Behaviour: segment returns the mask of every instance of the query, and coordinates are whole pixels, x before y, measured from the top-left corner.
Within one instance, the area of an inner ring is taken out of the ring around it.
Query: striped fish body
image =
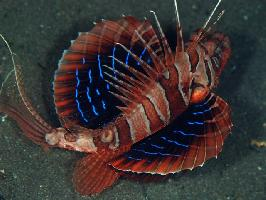
[[[172,52],[159,25],[160,38],[147,20],[141,22],[133,17],[127,16],[117,21],[104,21],[97,24],[89,33],[81,33],[76,40],[71,43],[71,47],[65,51],[55,74],[54,89],[55,105],[63,127],[71,131],[74,136],[78,138],[71,141],[64,139],[54,144],[59,147],[92,153],[78,162],[74,172],[74,183],[78,191],[83,194],[93,194],[112,184],[123,172],[130,172],[165,175],[187,169],[192,169],[198,166],[202,166],[205,161],[212,157],[216,157],[221,150],[224,141],[231,129],[230,109],[225,101],[211,93],[211,89],[215,87],[221,72],[230,55],[230,44],[228,38],[220,33],[207,34],[199,41],[202,31],[196,31],[187,44],[178,43],[176,52]],[[91,162],[105,167],[111,166],[119,171],[115,171],[109,168],[102,169],[101,176],[112,176],[117,178],[106,180],[102,183],[92,181],[95,173],[95,168],[86,168]],[[99,184],[103,187],[98,188],[92,187]],[[87,182],[91,187],[85,187]],[[48,143],[52,140],[48,136]]]
[[[119,116],[112,122],[101,128],[102,133],[100,137],[102,142],[111,142],[110,148],[122,146],[126,146],[131,145],[156,132],[160,130],[171,122],[187,108],[184,101],[180,101],[181,95],[176,91],[177,85],[169,86],[169,81],[163,80],[155,81],[145,92],[144,90],[139,102],[134,102],[134,105],[129,105],[130,109],[126,110],[123,114]],[[111,141],[104,138],[108,137],[108,136],[114,140]]]
[[[191,86],[192,72],[199,73],[201,78],[195,77],[208,87],[208,91],[214,87],[216,81],[222,70],[230,52],[229,42],[227,37],[220,33],[215,33],[208,41],[207,45],[203,43],[193,52],[185,52],[182,56],[184,57],[178,57],[178,61],[168,64],[164,71],[156,77],[156,80],[152,80],[149,84],[144,87],[140,86],[139,90],[131,91],[137,93],[137,98],[134,99],[134,103],[129,103],[126,108],[121,108],[122,114],[118,115],[116,119],[105,125],[98,130],[99,134],[99,138],[95,138],[98,147],[115,149],[121,146],[126,146],[131,145],[156,132],[168,125],[187,109],[188,105],[186,98],[190,99],[194,103],[198,101],[188,86]],[[212,52],[213,56],[209,56],[207,50],[211,45],[218,53]],[[209,93],[207,91],[201,99],[206,97]],[[215,48],[216,43],[221,44]],[[219,67],[217,67],[217,61],[219,60]],[[186,46],[190,46],[189,42]],[[198,59],[195,61],[195,57]]]
[[[44,121],[26,98],[19,69],[15,68],[18,88],[28,114],[27,116],[13,106],[0,101],[0,111],[6,113],[17,121],[26,136],[34,142],[44,147],[56,147],[88,153],[85,157],[79,160],[75,167],[73,181],[76,189],[79,193],[89,195],[98,193],[111,186],[119,177],[127,172],[147,174],[165,175],[201,166],[209,159],[215,157],[221,152],[224,142],[231,130],[232,125],[230,107],[222,98],[212,93],[212,89],[217,86],[219,77],[229,59],[231,52],[229,39],[224,34],[216,32],[210,33],[211,26],[207,26],[221,1],[219,1],[204,26],[193,33],[188,43],[184,44],[177,9],[177,4],[175,0],[177,19],[177,43],[175,52],[172,52],[155,13],[153,11],[158,29],[157,33],[148,20],[140,21],[133,17],[126,16],[116,21],[108,21],[104,20],[96,25],[90,32],[80,33],[76,40],[71,41],[71,46],[64,52],[54,77],[54,102],[62,127],[54,128]],[[222,11],[213,24],[217,22],[225,11]]]
[[[112,144],[121,145],[131,145],[163,128],[184,111],[188,106],[184,99],[184,92],[179,92],[181,79],[183,78],[174,63],[174,59],[170,62],[166,62],[160,42],[151,25],[148,21],[141,22],[132,17],[127,16],[117,22],[107,21],[97,24],[95,28],[90,32],[86,33],[81,33],[77,39],[73,41],[69,50],[65,51],[55,75],[54,88],[55,105],[63,126],[70,128],[69,122],[90,128],[93,127],[94,121],[98,122],[112,111],[116,112],[114,104],[108,109],[108,101],[113,101],[113,96],[122,102],[124,106],[116,105],[123,114],[117,114],[111,121],[102,123],[97,131],[99,138],[93,136],[98,148],[104,148],[110,144],[102,144],[101,141],[108,143],[110,139],[105,139],[106,135],[113,139]],[[74,145],[66,145],[72,149],[75,149]],[[112,92],[111,96],[108,90],[111,86]],[[66,147],[65,143],[58,146]],[[109,66],[110,73],[105,65]],[[100,109],[103,113],[96,111]],[[116,55],[113,58],[107,57]],[[170,57],[175,57],[172,53]],[[91,117],[91,122],[87,119]],[[68,142],[64,140],[62,143]]]

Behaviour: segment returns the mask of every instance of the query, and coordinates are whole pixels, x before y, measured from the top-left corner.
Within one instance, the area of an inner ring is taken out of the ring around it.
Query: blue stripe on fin
[[[125,59],[125,64],[128,65],[129,58],[130,54],[131,53],[127,52],[126,61]],[[129,50],[130,52],[132,50],[132,46]]]
[[[125,64],[128,65],[129,56],[129,52],[128,52],[126,57]]]
[[[87,90],[86,94],[89,101],[91,104],[92,100],[90,94],[89,86],[88,88],[87,86]]]
[[[105,100],[100,101],[102,102],[102,106],[105,111],[106,109],[106,105],[104,101]]]
[[[76,101],[78,110],[80,112],[81,116],[85,122],[89,122],[88,121],[85,117],[83,112],[80,107],[80,103],[79,103],[78,99],[74,100]]]
[[[165,147],[153,144],[150,144],[151,146],[159,149],[165,149]]]
[[[114,57],[115,59],[115,52],[116,48],[114,45],[112,53],[112,66],[114,75],[116,78],[115,66],[115,62]]]
[[[201,115],[207,112],[211,111],[211,109],[209,108],[203,111],[193,112],[191,113],[194,115]]]
[[[140,59],[141,61],[142,59],[142,58],[145,53],[147,49],[145,48],[144,48],[139,57]],[[137,61],[137,65],[140,65],[139,61],[138,63]]]
[[[92,109],[95,115],[98,116],[99,116],[99,114],[96,110],[95,106],[93,105],[92,104]]]
[[[131,156],[127,156],[128,159],[135,160],[139,161],[143,159],[136,158]]]
[[[100,55],[98,53],[98,65],[100,77],[103,79],[103,77],[101,65]]]
[[[80,80],[78,76],[79,74],[78,67],[76,70],[76,78],[77,82],[75,90],[75,100],[77,104],[77,108],[82,118],[85,122],[88,122],[88,119],[85,117],[83,112],[80,106],[80,103],[78,99],[78,88],[80,84]]]
[[[192,122],[188,121],[187,124],[192,125],[203,125],[205,123],[203,122],[198,122],[196,121]]]
[[[177,157],[181,155],[177,154],[172,154],[168,153],[154,152],[150,152],[140,149],[131,149],[131,150],[144,153],[145,154],[152,155],[153,156],[157,155],[164,156],[176,156]]]
[[[89,81],[90,85],[92,82],[92,72],[90,68],[88,72]]]
[[[106,84],[106,89],[109,90],[110,90],[110,86],[107,82]]]
[[[183,147],[187,148],[190,146],[179,143],[176,141],[168,139],[165,137],[161,137],[162,139],[170,143],[173,143],[179,146],[183,146]]]
[[[178,130],[174,130],[173,132],[177,134],[179,133],[185,136],[193,136],[198,137],[198,135],[189,133],[185,133],[184,131]]]
[[[96,89],[96,92],[98,96],[100,96],[100,92],[99,89]]]

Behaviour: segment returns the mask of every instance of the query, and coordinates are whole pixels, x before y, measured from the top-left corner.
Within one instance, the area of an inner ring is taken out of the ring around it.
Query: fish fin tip
[[[117,179],[119,178],[120,174],[120,173],[115,170],[110,166],[101,158],[101,154],[98,154],[94,153],[96,154],[91,154],[85,157],[78,161],[75,167],[73,177],[73,181],[75,188],[76,191],[82,195],[93,195],[97,194],[101,192],[105,189],[112,186]]]

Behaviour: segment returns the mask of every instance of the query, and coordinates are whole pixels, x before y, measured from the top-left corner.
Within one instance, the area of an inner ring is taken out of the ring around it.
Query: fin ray
[[[171,124],[167,127],[132,146],[130,151],[121,156],[110,164],[118,170],[140,173],[144,173],[159,174],[163,175],[180,171],[186,169],[192,169],[198,166],[202,166],[204,162],[212,157],[216,157],[221,151],[224,140],[230,132],[232,125],[230,117],[230,109],[227,103],[219,97],[211,94],[200,104],[192,105]],[[219,137],[222,142],[217,142]],[[132,164],[127,165],[128,161]]]
[[[75,121],[80,125],[90,128],[96,128],[108,122],[121,112],[118,108],[121,98],[117,99],[113,94],[109,92],[111,85],[121,90],[122,95],[132,101],[140,100],[141,96],[141,91],[146,90],[147,84],[152,84],[157,74],[155,67],[150,55],[145,49],[145,45],[138,38],[135,31],[137,30],[145,41],[149,41],[153,38],[150,44],[149,48],[153,51],[155,56],[164,57],[160,42],[150,22],[146,20],[140,21],[131,16],[127,16],[117,21],[103,21],[97,24],[90,32],[80,33],[76,40],[72,41],[69,49],[64,52],[59,63],[59,67],[55,74],[54,85],[54,97],[56,105],[56,111],[60,119],[68,118]],[[131,54],[120,46],[115,43],[120,43],[133,54]],[[66,126],[65,121],[61,121],[62,126]],[[109,80],[106,79],[108,76],[103,77],[107,73],[109,74]],[[107,69],[104,65],[110,66],[112,69]],[[118,81],[114,80],[118,77]]]
[[[90,195],[99,193],[108,187],[109,187],[119,178],[120,174],[113,169],[106,163],[105,159],[107,159],[107,157],[102,155],[94,154],[90,154],[78,161],[75,167],[74,171],[73,180],[76,190],[81,194],[86,195]]]

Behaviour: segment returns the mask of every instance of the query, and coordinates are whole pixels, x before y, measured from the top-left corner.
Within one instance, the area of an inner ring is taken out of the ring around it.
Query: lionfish
[[[28,113],[23,113],[17,108],[1,100],[0,111],[7,114],[17,122],[25,135],[35,143],[45,148],[56,147],[87,153],[85,157],[78,161],[74,170],[73,180],[76,190],[83,195],[90,195],[98,193],[111,186],[120,177],[127,173],[140,174],[166,175],[203,165],[205,161],[219,154],[232,126],[229,105],[222,99],[211,91],[217,86],[219,77],[225,66],[231,54],[230,43],[228,37],[219,32],[210,31],[223,14],[223,10],[210,26],[210,22],[221,1],[219,0],[202,28],[195,31],[188,42],[184,44],[177,6],[178,1],[174,0],[175,5],[177,28],[177,42],[175,52],[172,51],[154,11],[152,11],[157,27],[157,32],[148,20],[140,21],[132,16],[124,16],[116,21],[110,21],[104,20],[96,24],[94,28],[89,32],[80,33],[76,40],[71,41],[71,46],[64,52],[54,76],[54,100],[57,113],[62,127],[56,128],[51,126],[39,115],[25,94],[20,67],[13,61],[18,89]],[[11,54],[13,54],[8,44],[5,40]]]

